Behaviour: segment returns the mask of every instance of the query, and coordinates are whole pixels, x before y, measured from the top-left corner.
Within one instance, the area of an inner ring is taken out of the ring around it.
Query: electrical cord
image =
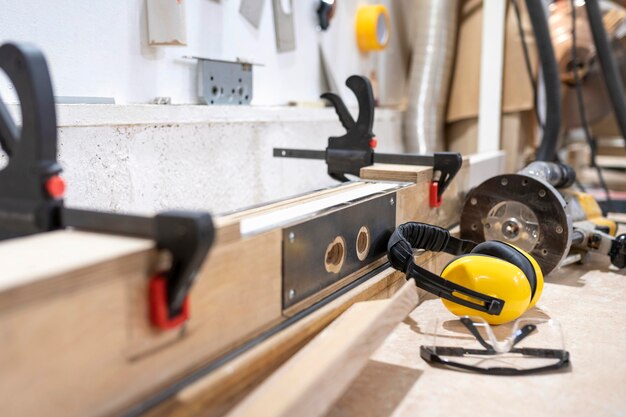
[[[544,124],[539,113],[537,102],[538,96],[538,89],[536,81],[533,74],[529,50],[522,22],[520,7],[518,1],[519,0],[512,0],[512,3],[517,24],[519,36],[521,41],[526,70],[530,82],[532,86],[534,99],[535,103],[534,108],[534,113],[540,127],[544,130]]]
[[[543,87],[545,91],[545,116],[541,142],[537,150],[536,161],[554,161],[558,144],[561,127],[561,83],[558,66],[550,34],[548,22],[544,6],[543,0],[525,0],[526,7],[536,41],[543,77]]]
[[[585,139],[590,149],[591,155],[590,162],[592,167],[596,170],[600,184],[606,196],[606,203],[609,209],[612,211],[613,203],[601,169],[597,164],[597,144],[596,139],[592,136],[589,124],[588,123],[581,85],[581,81],[578,72],[579,64],[577,54],[576,7],[575,0],[570,0],[571,13],[572,19],[572,30],[571,28],[572,42],[571,54],[572,60],[572,69],[574,77],[576,94],[581,125],[584,133]]]

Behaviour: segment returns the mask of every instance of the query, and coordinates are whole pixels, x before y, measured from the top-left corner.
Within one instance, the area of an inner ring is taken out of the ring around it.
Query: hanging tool
[[[213,241],[214,230],[210,214],[201,212],[170,211],[147,217],[99,212],[65,207],[63,199],[65,184],[60,175],[62,169],[57,160],[57,129],[55,107],[51,82],[45,58],[36,47],[26,44],[7,43],[0,47],[0,68],[4,70],[14,85],[21,104],[22,126],[18,128],[4,104],[0,100],[0,145],[9,158],[8,164],[0,173],[0,240],[9,239],[58,229],[69,228],[139,237],[154,240],[158,249],[171,253],[171,265],[169,270],[155,276],[150,283],[150,300],[152,323],[162,329],[177,327],[188,318],[187,295],[199,269],[205,258]]]
[[[537,261],[545,274],[573,259],[580,260],[589,252],[596,252],[608,255],[615,266],[622,268],[626,265],[626,234],[615,238],[616,224],[604,217],[598,203],[588,194],[566,189],[575,182],[575,173],[569,166],[549,162],[535,161],[518,173],[500,175],[487,180],[471,191],[466,198],[461,216],[461,238],[475,241],[498,240],[511,244],[530,253]]]
[[[377,145],[377,139],[372,131],[374,119],[374,97],[369,79],[363,76],[353,75],[347,79],[346,84],[356,96],[359,104],[359,111],[358,120],[354,120],[341,98],[333,93],[325,93],[320,96],[327,100],[333,105],[342,125],[346,130],[346,134],[339,137],[329,137],[327,150],[314,150],[275,148],[273,154],[276,157],[311,159],[321,159],[326,161],[328,168],[328,173],[332,178],[343,182],[348,181],[347,174],[359,176],[361,168],[378,163],[412,165],[433,166],[434,176],[430,189],[430,201],[431,207],[440,207],[442,200],[442,195],[462,165],[462,156],[458,153],[438,152],[431,155],[375,153],[374,149]]]
[[[318,25],[318,30],[324,31],[328,29],[330,25],[330,22],[334,15],[336,8],[336,0],[319,0],[319,4],[316,12],[318,19],[319,27]]]

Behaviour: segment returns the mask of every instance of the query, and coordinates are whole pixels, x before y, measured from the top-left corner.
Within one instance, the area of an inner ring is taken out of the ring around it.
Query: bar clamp
[[[341,98],[333,93],[325,93],[320,96],[329,101],[333,106],[346,133],[342,136],[329,138],[327,147],[325,151],[298,149],[278,148],[273,149],[273,156],[278,157],[313,159],[322,159],[326,161],[329,175],[336,180],[344,182],[349,180],[346,175],[360,176],[360,169],[378,163],[433,166],[433,178],[430,188],[430,207],[440,207],[443,194],[462,166],[462,158],[459,153],[443,152],[437,152],[429,155],[376,153],[377,140],[373,131],[375,102],[370,81],[367,77],[352,74],[345,83],[357,98],[359,109],[359,115],[355,121]]]

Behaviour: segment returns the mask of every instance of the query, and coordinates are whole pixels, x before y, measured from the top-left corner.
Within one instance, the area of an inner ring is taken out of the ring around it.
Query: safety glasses
[[[519,319],[511,324],[491,327],[482,317],[465,316],[454,320],[436,320],[432,328],[433,344],[420,347],[420,356],[429,363],[469,371],[492,375],[523,375],[560,369],[569,366],[569,353],[564,348],[563,334],[559,323],[551,319]]]

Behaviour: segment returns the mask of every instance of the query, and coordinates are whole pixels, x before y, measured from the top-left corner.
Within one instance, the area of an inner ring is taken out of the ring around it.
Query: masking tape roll
[[[377,5],[370,5],[360,6],[356,15],[356,34],[358,47],[362,52],[377,51],[383,50],[387,45],[390,35],[390,29],[391,23],[389,13],[384,5],[379,4]]]

